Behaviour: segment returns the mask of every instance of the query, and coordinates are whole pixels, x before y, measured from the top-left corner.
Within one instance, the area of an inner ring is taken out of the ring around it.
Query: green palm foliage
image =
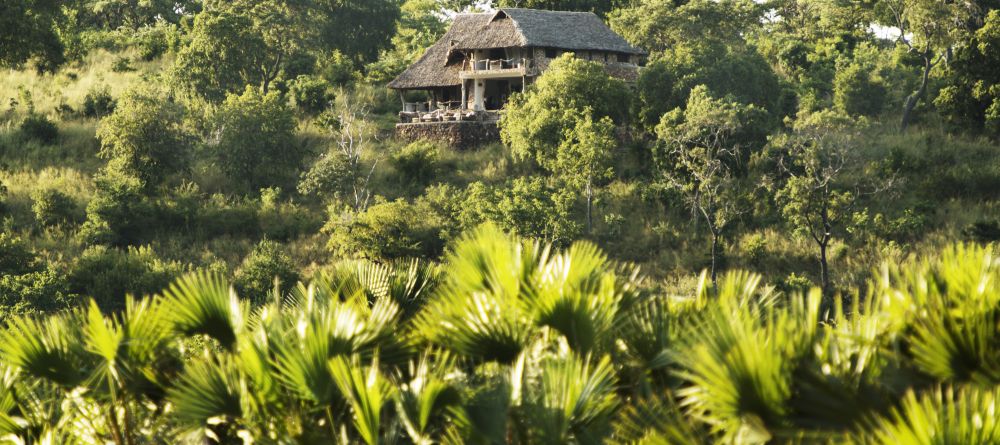
[[[223,278],[206,274],[187,275],[158,296],[129,300],[121,312],[105,315],[95,304],[47,317],[14,317],[0,332],[0,443],[117,444],[356,444],[599,444],[816,443],[971,444],[1000,442],[996,412],[1000,379],[1000,265],[990,247],[953,246],[932,257],[886,265],[876,272],[865,293],[824,305],[819,290],[786,296],[763,284],[763,277],[742,271],[726,274],[713,286],[704,273],[694,293],[651,291],[634,268],[610,262],[593,244],[579,243],[562,250],[519,239],[486,225],[458,240],[441,264],[345,262],[327,268],[289,293],[257,308],[245,303]]]
[[[1000,443],[1000,419],[997,415],[997,410],[1000,406],[1000,392],[997,388],[987,389],[970,387],[962,389],[947,388],[931,390],[919,396],[913,392],[909,392],[903,400],[901,407],[876,422],[869,438],[859,438],[860,443],[885,444],[941,445],[948,444],[983,444]]]

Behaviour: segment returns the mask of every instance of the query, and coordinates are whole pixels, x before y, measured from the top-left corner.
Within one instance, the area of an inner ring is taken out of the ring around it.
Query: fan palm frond
[[[615,424],[615,431],[613,443],[624,445],[700,445],[709,443],[708,439],[688,422],[674,401],[668,398],[653,397],[638,400],[626,407]]]
[[[939,257],[932,260],[910,261],[900,265],[885,265],[877,286],[881,310],[886,316],[889,334],[900,336],[905,340],[914,363],[920,371],[939,380],[959,383],[973,380],[993,384],[1000,382],[1000,330],[995,320],[1000,319],[1000,262],[989,249],[972,245],[957,245],[943,251]]]
[[[167,399],[173,406],[179,421],[191,427],[204,428],[210,423],[229,422],[242,418],[244,414],[243,404],[246,391],[244,380],[235,361],[224,356],[217,359],[201,359],[188,364],[174,386],[168,390]]]
[[[397,411],[408,434],[415,444],[430,444],[435,443],[433,430],[436,419],[439,425],[444,425],[450,410],[461,408],[462,396],[454,376],[456,372],[454,361],[448,353],[437,353],[429,350],[422,355],[419,361],[411,365],[409,381],[403,383],[395,396]]]
[[[1000,406],[1000,393],[996,388],[986,389],[976,387],[935,389],[921,395],[911,392],[905,396],[901,406],[890,414],[875,421],[870,434],[861,434],[857,439],[857,443],[865,443],[894,445],[903,444],[924,445],[947,444],[977,444],[1000,443],[1000,417],[996,414]]]
[[[803,359],[809,356],[816,333],[819,316],[820,293],[812,292],[808,299],[793,299],[788,307],[770,307],[760,312],[754,305],[733,309],[724,305],[708,309],[690,331],[686,332],[684,342],[675,356],[681,368],[676,374],[689,384],[677,391],[682,406],[694,417],[709,424],[715,433],[723,435],[726,441],[757,443],[769,440],[791,426],[788,422],[792,392],[793,374]],[[752,295],[745,286],[722,286],[738,295]],[[731,295],[719,295],[720,300],[740,301]]]
[[[211,275],[201,271],[183,276],[170,285],[164,296],[176,330],[186,335],[202,334],[214,339],[228,350],[233,350],[245,323],[244,315],[248,312],[247,304],[240,301],[232,287],[218,275]]]
[[[83,337],[81,315],[76,312],[65,314],[53,315],[41,320],[28,316],[17,317],[8,322],[8,327],[0,333],[0,351],[5,362],[17,368],[26,376],[47,380],[68,388],[74,387],[82,383],[87,378],[87,371],[90,367],[82,341]]]
[[[526,297],[536,314],[537,323],[554,329],[564,336],[572,349],[581,354],[591,353],[599,345],[601,340],[610,338],[607,334],[611,331],[626,294],[604,255],[591,243],[582,242],[573,244],[568,251],[553,256],[542,266],[542,273],[538,285],[530,287],[537,292]]]
[[[618,353],[623,359],[621,365],[636,374],[631,377],[635,382],[632,387],[649,395],[651,385],[655,385],[662,390],[664,381],[655,381],[667,378],[667,369],[674,361],[672,350],[682,323],[682,313],[675,312],[669,300],[664,297],[650,297],[630,305],[617,322],[615,331],[618,342]]]
[[[415,320],[415,332],[431,344],[470,358],[511,364],[529,343],[537,330],[524,296],[537,293],[531,287],[538,282],[539,266],[548,255],[547,250],[514,239],[493,226],[487,224],[459,240],[446,259],[446,279],[433,299]]]
[[[396,389],[394,385],[379,372],[377,360],[366,370],[361,368],[360,361],[356,358],[350,361],[343,357],[336,357],[329,362],[330,371],[341,393],[344,394],[350,405],[355,429],[365,443],[372,445],[381,443],[383,407],[390,402]]]
[[[532,402],[528,410],[528,423],[533,426],[532,434],[537,434],[538,443],[579,443],[592,444],[601,443],[610,434],[612,415],[619,404],[614,392],[616,383],[614,371],[610,358],[606,356],[592,363],[589,358],[570,355],[569,357],[547,360],[541,366],[540,380],[536,391],[530,398]]]

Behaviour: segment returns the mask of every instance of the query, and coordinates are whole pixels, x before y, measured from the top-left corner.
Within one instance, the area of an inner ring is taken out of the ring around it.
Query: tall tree
[[[60,14],[59,1],[51,0],[28,0],[24,1],[0,1],[0,65],[17,67],[36,55],[50,61],[45,65],[57,65],[63,60],[63,47],[56,32],[56,22]]]
[[[827,297],[832,296],[832,283],[828,257],[831,243],[835,238],[845,236],[851,224],[860,199],[863,195],[882,190],[891,185],[891,181],[866,184],[866,178],[878,176],[863,170],[864,166],[858,154],[858,133],[854,121],[848,116],[826,111],[801,117],[795,124],[793,134],[780,136],[773,141],[773,148],[777,151],[778,165],[784,178],[776,195],[782,214],[795,231],[814,242],[818,252],[822,290]]]
[[[610,77],[599,63],[577,59],[568,54],[553,62],[549,69],[529,92],[512,99],[501,122],[501,136],[516,158],[535,162],[572,190],[583,192],[586,200],[587,227],[592,229],[592,211],[596,182],[609,177],[613,150],[617,145],[614,135],[615,126],[624,122],[628,93],[622,81]]]
[[[702,221],[710,235],[711,278],[715,283],[718,273],[718,259],[722,237],[738,215],[742,212],[739,193],[741,175],[740,163],[752,148],[752,142],[745,137],[759,118],[761,110],[751,105],[743,105],[731,98],[715,99],[706,87],[698,86],[692,90],[684,111],[678,108],[664,115],[657,129],[658,143],[653,152],[659,181],[662,186],[681,195],[686,205],[690,207],[696,221]]]
[[[974,5],[967,2],[956,2],[937,0],[882,0],[879,4],[887,13],[890,25],[895,27],[898,34],[895,42],[905,47],[907,51],[918,57],[921,62],[921,79],[917,88],[907,98],[902,109],[901,128],[905,131],[912,121],[912,113],[920,101],[926,101],[930,77],[933,70],[950,56],[953,48],[957,43],[967,38],[968,30],[965,23],[972,17]]]
[[[288,65],[293,54],[303,49],[313,36],[315,24],[310,4],[302,0],[278,0],[258,1],[240,0],[231,2],[215,1],[206,2],[204,11],[197,15],[188,45],[179,52],[172,74],[176,83],[190,94],[214,101],[221,101],[229,93],[240,93],[249,84],[266,94]]]
[[[325,50],[338,50],[359,65],[377,60],[381,51],[389,49],[392,37],[396,34],[397,22],[401,16],[401,0],[313,0],[315,4],[315,12],[317,20],[319,42]]]

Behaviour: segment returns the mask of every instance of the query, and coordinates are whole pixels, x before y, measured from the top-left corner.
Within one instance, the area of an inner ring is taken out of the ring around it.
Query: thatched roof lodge
[[[403,122],[421,122],[467,118],[471,115],[501,109],[512,92],[521,91],[547,68],[551,60],[566,52],[572,52],[578,57],[603,63],[611,75],[633,81],[637,76],[638,68],[646,53],[609,29],[599,17],[592,13],[548,11],[516,8],[504,8],[495,12],[457,15],[449,31],[416,62],[387,86],[401,92],[416,90],[427,91],[427,103],[404,104]]]

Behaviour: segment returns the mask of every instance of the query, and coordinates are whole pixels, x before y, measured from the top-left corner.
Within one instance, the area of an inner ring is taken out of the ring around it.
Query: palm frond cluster
[[[670,297],[648,292],[636,270],[611,263],[593,244],[579,243],[563,251],[514,238],[487,225],[459,240],[442,265],[343,263],[266,305],[250,308],[222,278],[204,275],[188,275],[156,297],[129,301],[123,312],[107,317],[95,305],[45,318],[18,318],[0,334],[0,442],[68,444],[210,443],[229,444],[355,443],[586,444],[816,443],[955,444],[1000,443],[1000,331],[1000,264],[987,247],[955,246],[933,259],[884,266],[873,278],[867,294],[847,306],[823,307],[819,289],[805,295],[782,295],[761,284],[759,275],[731,272],[712,287],[705,278],[695,295]]]

